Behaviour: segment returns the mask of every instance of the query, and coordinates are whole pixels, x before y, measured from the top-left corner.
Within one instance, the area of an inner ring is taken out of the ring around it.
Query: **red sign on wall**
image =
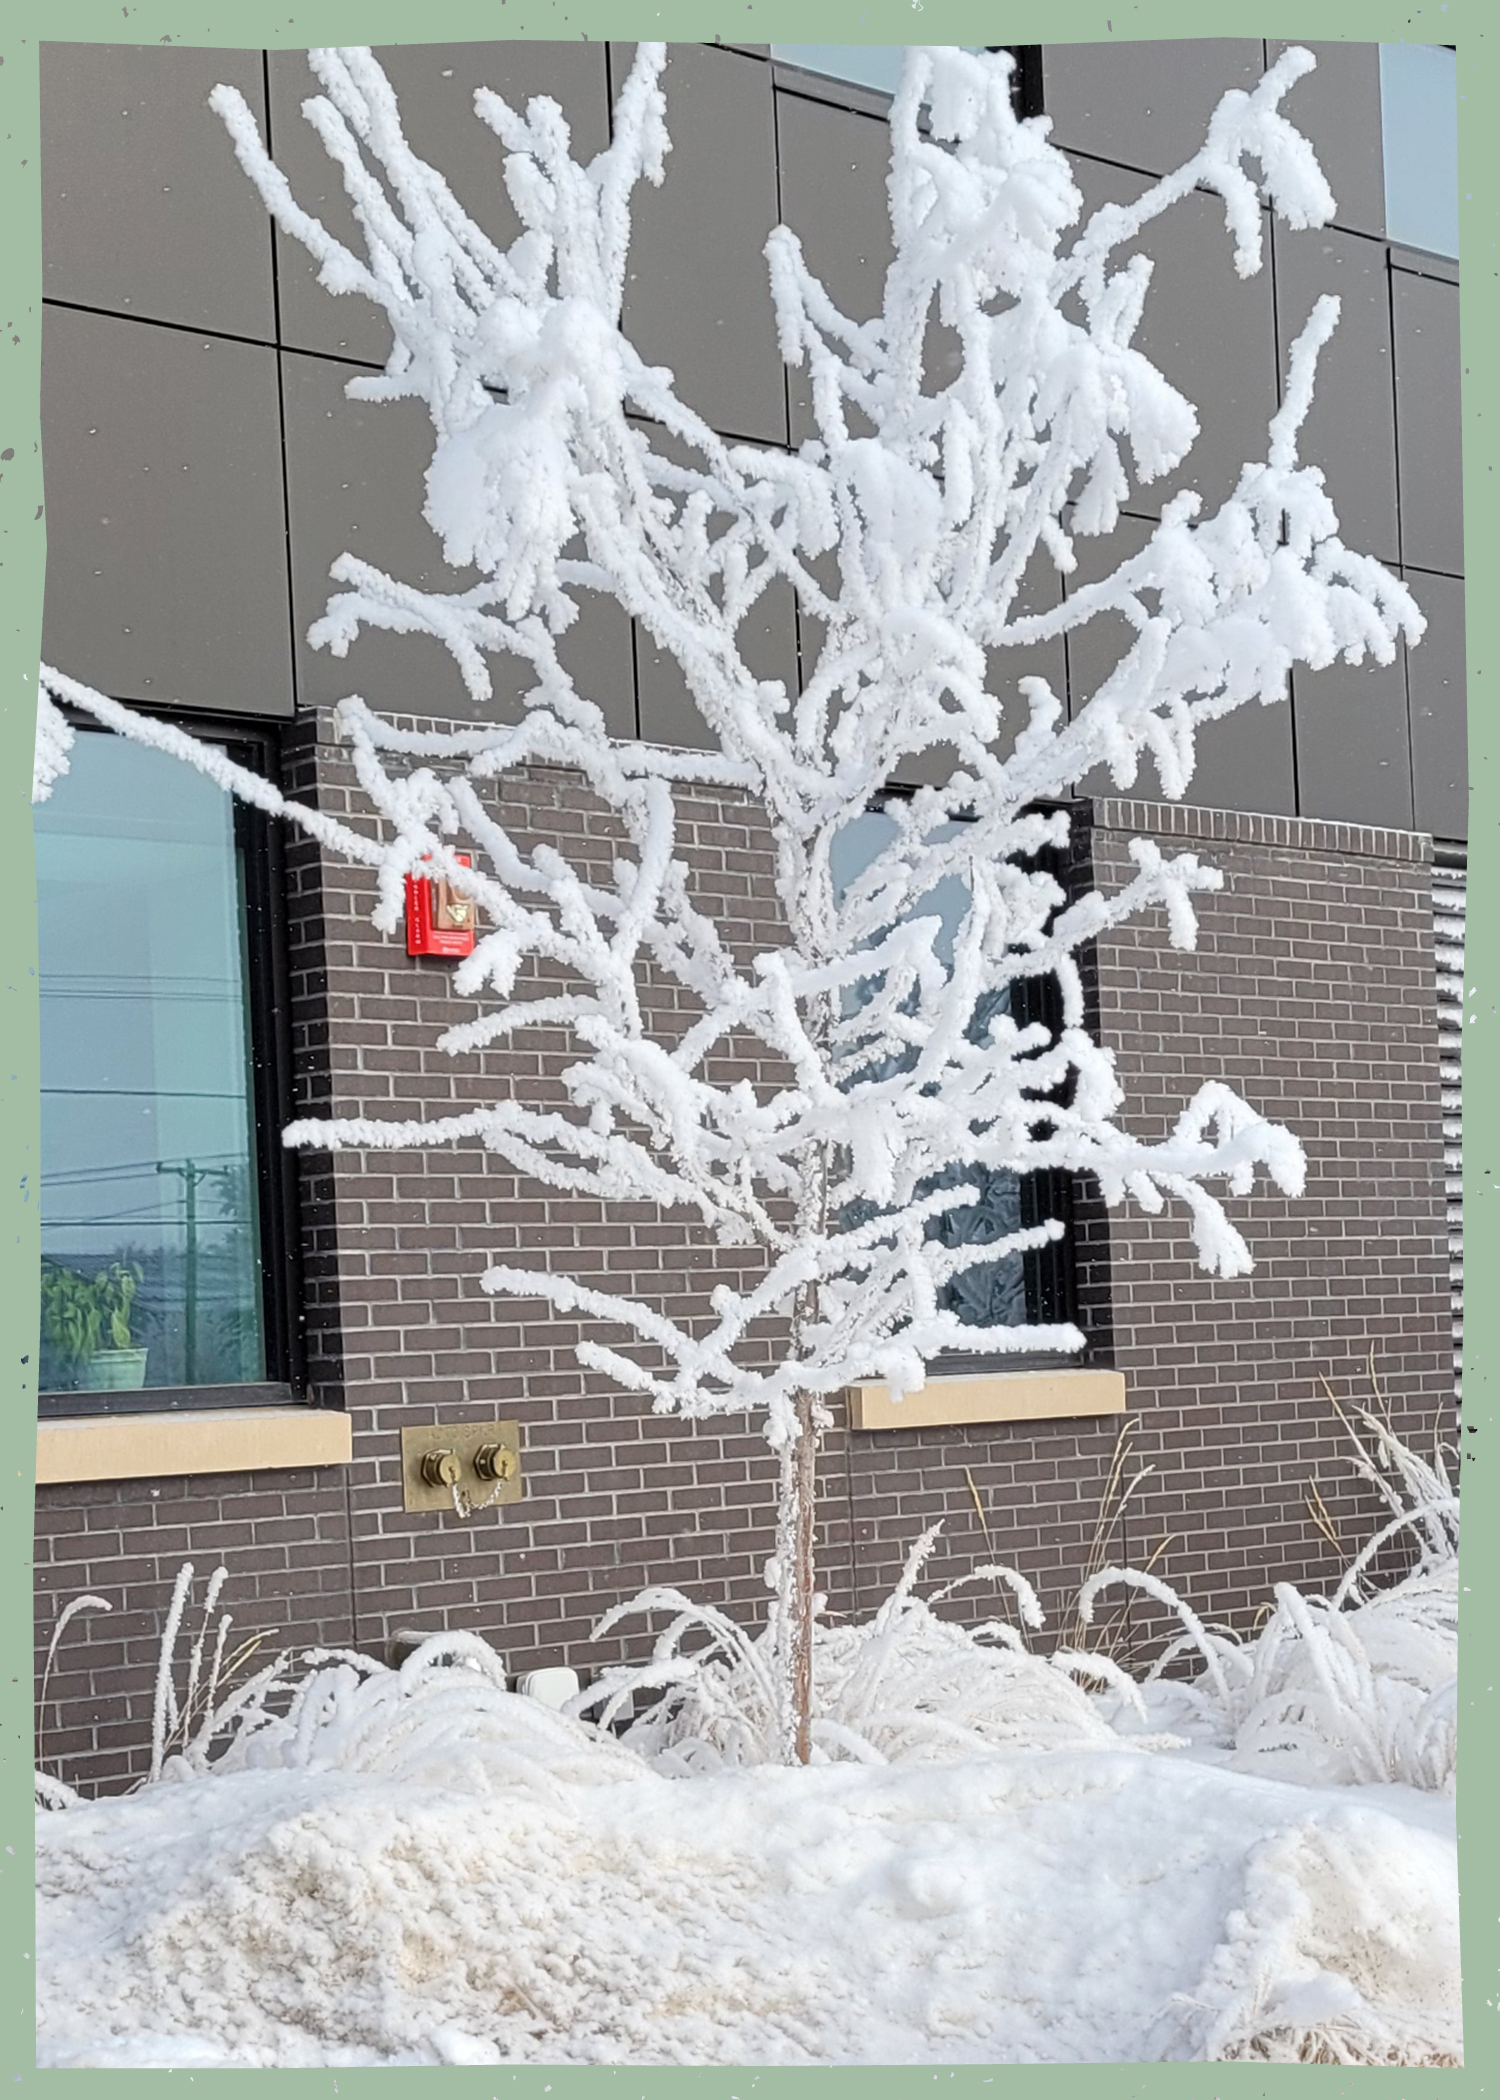
[[[446,879],[407,874],[406,881],[406,915],[408,955],[429,955],[454,958],[470,955],[475,945],[474,923],[475,911],[473,899],[452,889]],[[454,857],[464,867],[472,865],[469,855],[459,854]]]

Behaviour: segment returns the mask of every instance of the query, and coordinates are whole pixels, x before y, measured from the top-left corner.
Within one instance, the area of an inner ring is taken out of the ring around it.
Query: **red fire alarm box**
[[[406,878],[406,918],[408,954],[456,958],[472,953],[475,942],[474,925],[475,909],[473,899],[452,889],[445,879],[408,874]],[[472,863],[468,854],[456,854],[457,863],[468,868]]]

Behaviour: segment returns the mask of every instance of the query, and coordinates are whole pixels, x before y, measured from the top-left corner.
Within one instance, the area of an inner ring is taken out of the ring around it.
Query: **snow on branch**
[[[1092,940],[1150,913],[1181,948],[1196,940],[1194,899],[1219,887],[1214,869],[1137,840],[1134,875],[1112,894],[1070,895],[1047,862],[1068,844],[1065,802],[1101,764],[1124,789],[1149,756],[1168,798],[1187,792],[1201,727],[1241,704],[1282,702],[1292,667],[1389,660],[1423,625],[1405,586],[1343,543],[1323,477],[1298,446],[1338,302],[1322,299],[1295,345],[1265,450],[1212,512],[1191,490],[1169,500],[1145,548],[1043,615],[1017,610],[1035,561],[1073,574],[1075,538],[1112,532],[1131,489],[1177,470],[1198,435],[1196,411],[1133,344],[1150,290],[1150,262],[1119,252],[1196,188],[1219,195],[1239,272],[1259,269],[1262,196],[1294,228],[1327,223],[1334,200],[1281,103],[1314,61],[1289,49],[1254,90],[1224,96],[1198,153],[1134,202],[1082,216],[1081,199],[1045,120],[1015,117],[1006,55],[915,49],[891,113],[891,264],[875,314],[844,316],[785,227],[766,247],[782,355],[807,372],[816,433],[795,452],[726,442],[621,331],[633,191],[669,166],[664,45],[639,45],[604,153],[579,161],[557,104],[477,94],[476,114],[499,138],[518,236],[498,246],[407,142],[392,87],[368,50],[311,51],[320,90],[302,110],[342,177],[359,233],[347,246],[297,203],[236,90],[212,94],[245,171],[331,292],[373,300],[392,328],[386,369],[349,381],[351,398],[423,401],[434,431],[424,512],[451,562],[480,576],[452,594],[419,590],[345,554],[312,642],[342,657],[363,628],[431,635],[486,706],[497,654],[527,667],[519,720],[450,732],[401,732],[350,699],[337,715],[375,830],[355,832],[52,670],[42,672],[35,791],[47,794],[67,767],[68,707],[171,750],[375,872],[377,929],[396,931],[405,875],[423,863],[473,900],[481,934],[455,981],[478,1010],[441,1039],[456,1056],[506,1046],[534,1030],[567,1043],[560,1102],[534,1109],[511,1100],[429,1122],[302,1121],[289,1143],[373,1147],[474,1141],[551,1188],[679,1210],[754,1257],[694,1326],[559,1273],[495,1266],[483,1283],[624,1328],[627,1344],[582,1343],[585,1363],[687,1415],[756,1408],[777,1443],[796,1434],[795,1400],[873,1377],[910,1391],[943,1348],[1076,1348],[1077,1331],[963,1319],[958,1289],[973,1268],[1036,1249],[1055,1227],[1014,1228],[980,1249],[947,1231],[990,1174],[1093,1173],[1108,1201],[1181,1206],[1205,1267],[1239,1276],[1250,1256],[1224,1205],[1264,1179],[1294,1195],[1304,1174],[1298,1144],[1215,1079],[1197,1091],[1159,1144],[1129,1135],[1111,1056],[1088,1037],[1078,958]],[[578,690],[556,647],[592,595],[612,598],[683,671],[710,749],[683,754],[610,743],[596,698]],[[734,948],[683,839],[683,807],[708,790],[759,810],[774,852],[776,930],[753,955]],[[529,766],[570,768],[610,836],[607,873],[519,830],[495,784]],[[1114,672],[1069,710],[1042,678],[1010,676],[1008,650],[1120,619],[1134,636]],[[773,583],[796,590],[807,656],[797,691],[750,669],[743,630]],[[1039,975],[1062,988],[1059,1030],[1013,1019],[1014,994]],[[957,346],[950,378],[927,368],[935,326]],[[751,1346],[767,1320],[792,1326],[779,1360]],[[875,807],[885,827],[861,859],[849,843]],[[931,785],[884,800],[917,762]]]

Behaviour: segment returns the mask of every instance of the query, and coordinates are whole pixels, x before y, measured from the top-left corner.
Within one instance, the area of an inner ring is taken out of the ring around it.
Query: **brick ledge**
[[[266,1408],[173,1413],[93,1416],[55,1419],[37,1424],[37,1486],[118,1480],[177,1477],[341,1465],[352,1459],[352,1429],[349,1416],[342,1411],[304,1407]]]
[[[1092,802],[1092,821],[1096,830],[1173,839],[1194,839],[1408,863],[1430,863],[1433,856],[1432,837],[1420,832],[1329,819],[1236,811],[1125,797],[1100,797]]]

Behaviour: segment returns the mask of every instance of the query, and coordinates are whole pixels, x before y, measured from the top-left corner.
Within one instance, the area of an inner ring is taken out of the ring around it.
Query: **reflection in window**
[[[908,47],[877,45],[797,44],[771,44],[772,59],[802,70],[870,89],[893,97],[898,89]],[[960,47],[974,52],[986,47]]]
[[[800,69],[894,95],[899,85],[907,49],[903,46],[812,44],[773,44],[771,50],[773,59]]]
[[[1392,241],[1432,253],[1458,258],[1458,213],[1457,58],[1453,48],[1415,44],[1383,44],[1379,46],[1387,235]]]
[[[243,867],[231,798],[176,760],[106,734],[87,733],[76,739],[70,772],[35,814],[41,1005],[42,1390],[68,1391],[237,1384],[266,1378],[251,1084]]]
[[[955,1276],[941,1290],[939,1303],[968,1327],[1035,1324],[1072,1317],[1059,1302],[1066,1251],[1059,1246],[1034,1255],[1012,1252]],[[928,1225],[928,1234],[949,1246],[979,1246],[996,1242],[1047,1217],[1064,1215],[1066,1199],[1051,1175],[1020,1176],[1009,1170],[955,1166],[924,1183],[919,1193],[966,1182],[979,1188],[978,1202],[953,1210]],[[889,840],[896,826],[885,812],[866,811],[841,828],[832,841],[831,868],[836,889],[845,892]],[[942,928],[935,948],[939,959],[951,968],[954,939],[968,903],[968,890],[957,877],[948,877],[910,907],[912,917],[938,917]],[[1048,988],[1033,978],[987,996],[973,1014],[967,1032],[972,1040],[983,1041],[996,1014],[1013,1011],[1012,997],[1018,993],[1042,1007]],[[855,1011],[878,987],[877,979],[848,993],[846,1011]],[[903,1059],[894,1056],[885,1066],[867,1065],[861,1069],[867,1078],[901,1069]],[[1039,1009],[1016,1015],[1021,1024],[1044,1017]],[[956,822],[938,836],[950,836],[958,830]]]

